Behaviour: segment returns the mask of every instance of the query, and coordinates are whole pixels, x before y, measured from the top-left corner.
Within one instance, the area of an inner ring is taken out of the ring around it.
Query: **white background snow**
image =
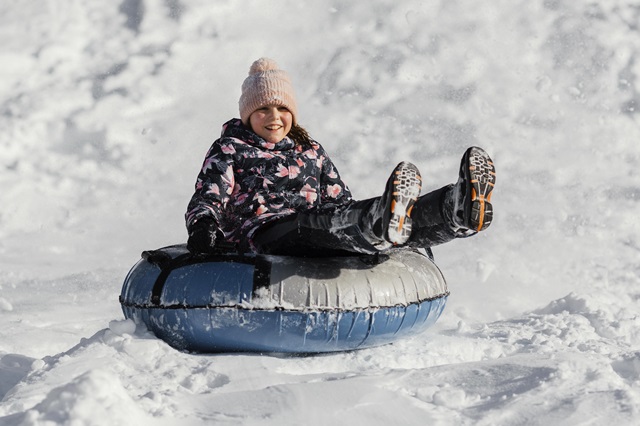
[[[0,425],[189,425],[212,424],[281,425],[361,424],[526,425],[636,424],[640,409],[640,8],[635,2],[551,0],[331,1],[190,0],[56,1],[14,0],[0,3]],[[486,233],[434,249],[452,293],[438,325],[424,334],[380,348],[324,356],[196,355],[180,353],[124,320],[117,301],[122,281],[141,251],[186,241],[183,217],[203,157],[224,121],[236,116],[240,86],[253,59],[269,55],[290,73],[297,89],[301,123],[326,147],[357,199],[379,194],[393,165],[406,158],[420,166],[426,187],[435,189],[456,179],[460,155],[468,145],[483,145],[498,164],[494,223]]]

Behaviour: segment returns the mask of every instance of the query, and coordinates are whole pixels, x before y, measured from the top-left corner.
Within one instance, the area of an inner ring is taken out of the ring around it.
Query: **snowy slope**
[[[184,0],[103,2],[14,0],[0,4],[0,383],[0,425],[95,424],[99,425],[184,424],[435,424],[633,424],[640,412],[640,232],[638,221],[640,190],[640,12],[634,4],[617,0],[588,3],[560,0],[472,2],[466,1],[273,2]],[[485,234],[434,249],[453,295],[435,329],[389,346],[350,353],[298,358],[249,355],[194,355],[179,353],[123,319],[117,300],[123,278],[143,250],[185,241],[183,216],[202,157],[226,120],[236,115],[240,86],[253,59],[269,55],[290,72],[297,89],[301,123],[326,147],[357,198],[378,195],[393,165],[406,158],[419,165],[427,188],[436,188],[455,180],[460,154],[473,143],[490,151],[498,167],[494,224]]]

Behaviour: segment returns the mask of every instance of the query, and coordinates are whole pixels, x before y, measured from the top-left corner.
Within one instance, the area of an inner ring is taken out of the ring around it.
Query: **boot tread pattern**
[[[411,234],[412,224],[411,213],[414,205],[420,194],[422,182],[420,173],[416,166],[407,162],[403,162],[398,165],[394,171],[394,178],[392,188],[392,197],[390,207],[390,217],[387,232],[387,240],[395,245],[404,244],[409,238]]]
[[[495,184],[496,174],[494,165],[490,157],[483,149],[473,147],[470,151],[467,163],[468,180],[471,188],[470,198],[469,223],[471,228],[477,231],[481,231],[487,228],[491,223],[493,215],[493,208],[491,202],[491,195]]]

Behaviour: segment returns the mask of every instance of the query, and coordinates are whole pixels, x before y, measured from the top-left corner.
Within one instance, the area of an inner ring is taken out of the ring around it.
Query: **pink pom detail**
[[[249,75],[251,75],[262,72],[270,70],[275,70],[279,69],[278,64],[273,59],[267,58],[260,58],[254,62],[251,66],[249,71]]]

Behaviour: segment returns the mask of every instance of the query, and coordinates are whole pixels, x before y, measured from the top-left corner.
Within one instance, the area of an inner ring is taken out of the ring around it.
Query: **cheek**
[[[287,134],[290,129],[291,129],[293,121],[293,116],[289,113],[290,114],[287,114],[285,123],[287,130]]]
[[[259,125],[260,121],[258,114],[254,113],[249,117],[249,122],[252,128],[254,129]]]

